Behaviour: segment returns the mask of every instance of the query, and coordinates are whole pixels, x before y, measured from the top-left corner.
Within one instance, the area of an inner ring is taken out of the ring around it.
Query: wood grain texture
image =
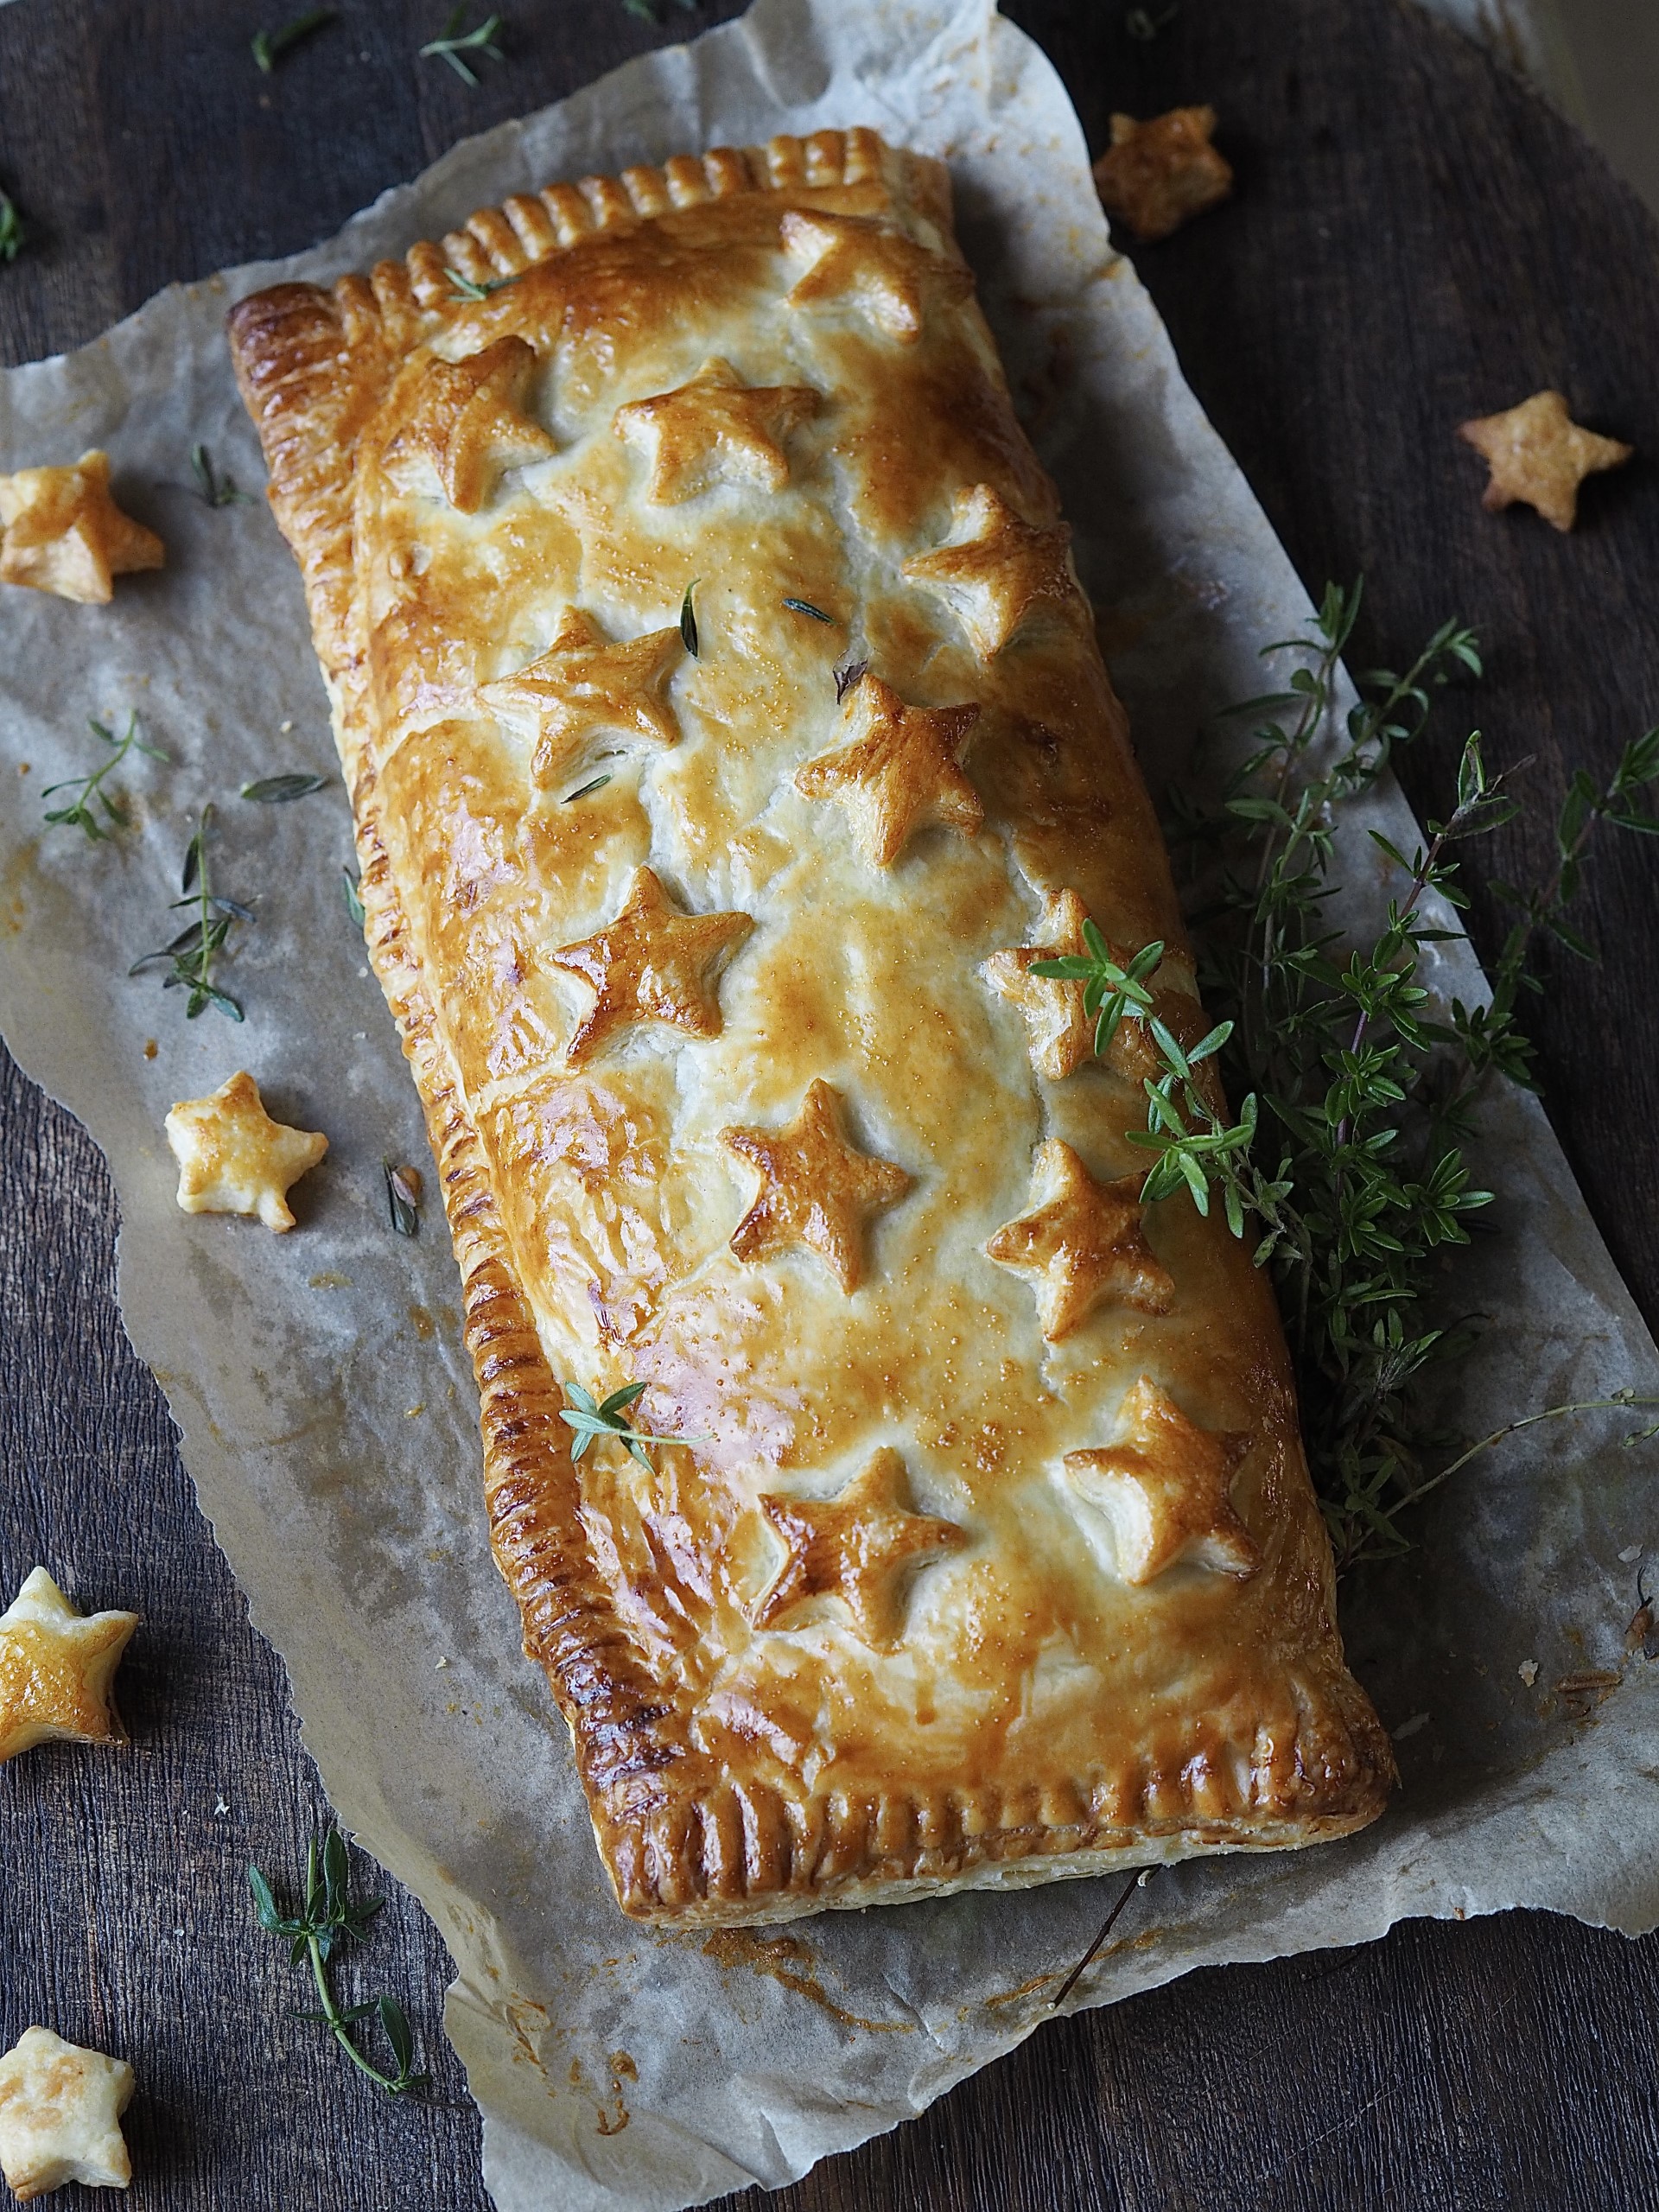
[[[1601,766],[1659,714],[1659,475],[1649,459],[1590,487],[1576,537],[1479,509],[1480,464],[1451,436],[1455,422],[1558,382],[1585,420],[1659,457],[1657,232],[1593,154],[1516,82],[1397,0],[1192,0],[1150,47],[1127,35],[1118,0],[1021,0],[1010,10],[1055,55],[1097,146],[1109,112],[1214,99],[1241,182],[1236,203],[1138,258],[1196,386],[1311,584],[1364,569],[1370,580],[1357,659],[1395,659],[1454,607],[1483,631],[1491,662],[1478,708],[1498,760],[1533,754],[1534,816],[1471,855],[1478,877],[1523,877],[1545,858],[1544,823],[1571,764]],[[447,1961],[419,1908],[396,1898],[364,1969],[410,1995],[437,2077],[431,2103],[396,2108],[353,2078],[286,2009],[304,2001],[276,1948],[250,1936],[241,1872],[248,1857],[292,1868],[323,1806],[283,1684],[191,1498],[158,1389],[126,1345],[112,1302],[113,1204],[99,1158],[79,1127],[0,1061],[0,1582],[47,1555],[86,1603],[131,1603],[147,1616],[122,1676],[135,1745],[121,1756],[48,1749],[0,1770],[0,2040],[39,2018],[137,2060],[133,2212],[483,2211],[475,2119],[435,2025]],[[1634,1943],[1535,1915],[1462,1926],[1408,1925],[1367,1949],[1191,1976],[1160,1993],[1047,2030],[915,2122],[767,2200],[792,2212],[1551,2212],[1651,2203],[1659,2181],[1659,2095],[1650,2055],[1659,1942]],[[563,94],[652,41],[613,0],[521,9],[512,63],[472,92],[412,49],[442,22],[442,0],[346,0],[341,21],[266,81],[246,58],[261,10],[245,0],[29,0],[0,10],[0,179],[35,222],[38,244],[0,279],[0,357],[19,360],[86,340],[163,283],[308,243],[468,130]],[[1598,969],[1567,963],[1535,1014],[1548,1105],[1602,1226],[1650,1321],[1659,1316],[1659,1058],[1650,979],[1659,969],[1655,851],[1633,840],[1601,855],[1575,918],[1611,955]],[[1450,706],[1405,772],[1419,810],[1445,811],[1461,722]],[[1500,918],[1483,899],[1475,932],[1489,948]]]

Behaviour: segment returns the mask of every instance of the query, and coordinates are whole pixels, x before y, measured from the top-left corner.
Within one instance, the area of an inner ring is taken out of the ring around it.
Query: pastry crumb
[[[158,1055],[158,1042],[154,1038],[146,1039],[143,1049],[145,1060],[153,1061]]]
[[[1535,1659],[1529,1659],[1520,1663],[1517,1669],[1518,1675],[1524,1685],[1529,1688],[1535,1685],[1540,1670],[1539,1662]]]
[[[1642,1555],[1643,1547],[1638,1543],[1625,1547],[1617,1554],[1620,1563],[1631,1564],[1637,1560]]]
[[[1396,1743],[1404,1741],[1419,1732],[1428,1725],[1432,1716],[1426,1711],[1413,1715],[1391,1732],[1393,1739]]]
[[[1105,212],[1145,244],[1167,238],[1191,219],[1230,196],[1235,179],[1230,165],[1211,142],[1217,121],[1215,109],[1208,105],[1178,108],[1142,122],[1121,112],[1111,115],[1111,146],[1094,164],[1092,175]]]

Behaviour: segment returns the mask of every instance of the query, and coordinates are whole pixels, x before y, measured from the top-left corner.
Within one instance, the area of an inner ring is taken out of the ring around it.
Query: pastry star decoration
[[[111,1706],[111,1685],[124,1650],[138,1623],[138,1615],[111,1611],[86,1617],[77,1612],[48,1571],[37,1567],[26,1578],[15,1601],[0,1618],[0,1764],[46,1740],[121,1744],[127,1739]]]
[[[1586,475],[1622,466],[1633,456],[1632,446],[1586,431],[1572,422],[1565,398],[1556,391],[1546,389],[1504,412],[1461,423],[1458,435],[1484,454],[1491,470],[1482,503],[1489,511],[1499,511],[1517,501],[1530,505],[1560,531],[1569,531],[1574,525],[1579,488]]]
[[[1088,918],[1082,900],[1073,890],[1046,893],[1039,929],[1043,942],[1033,946],[998,950],[981,963],[980,973],[991,989],[1018,1008],[1027,1026],[1030,1057],[1039,1072],[1050,1081],[1060,1082],[1073,1073],[1091,1052],[1093,1026],[1084,1011],[1084,983],[1030,974],[1035,963],[1085,953],[1083,925]]]
[[[913,344],[922,334],[925,301],[930,291],[952,304],[968,299],[973,289],[971,276],[963,264],[929,251],[898,230],[869,219],[790,210],[783,216],[779,234],[787,256],[807,265],[787,297],[791,307],[846,299],[878,331],[901,344]]]
[[[506,468],[550,457],[558,450],[553,437],[526,411],[529,387],[537,367],[537,353],[524,340],[509,334],[458,362],[434,359],[420,374],[407,419],[385,449],[387,472],[406,488],[415,488],[429,468],[451,505],[461,513],[475,513],[486,504]]]
[[[785,488],[791,471],[784,443],[790,432],[817,410],[820,395],[810,387],[748,387],[727,361],[715,356],[706,361],[692,379],[674,391],[626,404],[618,410],[612,424],[615,434],[645,451],[652,470],[648,496],[656,503],[677,505],[716,485],[727,481],[774,493]]]
[[[1232,1480],[1251,1445],[1248,1434],[1203,1431],[1148,1377],[1142,1375],[1129,1390],[1120,1411],[1121,1440],[1110,1447],[1068,1452],[1064,1460],[1065,1476],[1079,1497],[1103,1514],[1112,1526],[1119,1571],[1132,1586],[1148,1583],[1182,1560],[1243,1580],[1254,1573],[1261,1561],[1256,1547],[1230,1501]]]
[[[983,804],[957,763],[981,710],[976,703],[928,710],[908,705],[884,682],[867,672],[849,691],[842,709],[847,742],[802,766],[793,781],[806,798],[834,799],[846,809],[859,847],[874,865],[885,868],[893,862],[918,828],[938,822],[972,837],[983,824]]]
[[[685,645],[678,626],[607,643],[588,613],[572,607],[551,647],[515,674],[482,685],[479,696],[500,719],[534,734],[531,779],[543,788],[562,774],[592,735],[606,734],[670,747],[680,741],[677,718],[663,695],[666,679]]]
[[[714,970],[722,953],[750,933],[754,923],[739,911],[688,916],[675,910],[653,871],[643,866],[635,872],[625,904],[614,921],[588,940],[562,948],[548,956],[551,964],[581,978],[595,992],[594,1006],[569,1040],[566,1058],[574,1064],[588,1057],[615,1030],[650,1020],[671,1025],[699,1039],[720,1035],[721,1021]]]
[[[73,2182],[92,2188],[127,2188],[131,2179],[130,2160],[118,2121],[134,2091],[134,2074],[128,2063],[65,2041],[48,2028],[30,2026],[0,2062],[0,2171],[20,2203]]]
[[[257,1216],[267,1228],[283,1233],[294,1227],[294,1217],[285,1200],[288,1188],[323,1158],[329,1147],[326,1135],[280,1125],[266,1113],[257,1083],[246,1071],[238,1071],[212,1095],[176,1103],[166,1116],[166,1134],[181,1170],[176,1203],[187,1213],[224,1212]]]
[[[1155,1314],[1169,1311],[1174,1283],[1151,1251],[1141,1230],[1141,1175],[1135,1173],[1103,1185],[1092,1178],[1074,1150],[1062,1141],[1051,1140],[1039,1144],[1033,1157],[1032,1211],[1005,1225],[988,1243],[985,1252],[996,1264],[1031,1278],[1043,1336],[1052,1342],[1065,1338],[1102,1303],[1110,1301]]]
[[[1024,522],[988,485],[982,484],[957,497],[951,540],[935,550],[905,563],[906,578],[941,593],[956,610],[980,659],[988,661],[1007,646],[1033,614],[1045,609],[1072,612],[1080,599],[1069,557],[1070,529],[1063,524],[1043,530]]]
[[[778,1625],[803,1602],[829,1595],[843,1601],[862,1640],[876,1649],[892,1649],[900,1639],[903,1617],[903,1585],[906,1569],[931,1557],[960,1548],[967,1540],[963,1530],[952,1522],[916,1512],[911,1505],[904,1462],[898,1451],[883,1447],[834,1500],[821,1502],[767,1495],[758,1501],[767,1522],[786,1549],[786,1561],[753,1613],[753,1625],[760,1630]]]
[[[159,569],[165,564],[165,547],[159,537],[118,509],[110,493],[110,459],[105,451],[92,448],[74,464],[24,469],[0,478],[0,582],[36,588],[80,604],[109,603],[116,575]]]
[[[756,1168],[762,1180],[759,1195],[729,1240],[738,1258],[753,1262],[798,1243],[809,1247],[823,1259],[845,1293],[850,1294],[861,1279],[864,1219],[869,1213],[893,1205],[910,1189],[913,1179],[897,1165],[861,1154],[848,1144],[841,1130],[837,1093],[821,1078],[810,1084],[795,1122],[779,1130],[731,1127],[721,1133],[726,1146]]]

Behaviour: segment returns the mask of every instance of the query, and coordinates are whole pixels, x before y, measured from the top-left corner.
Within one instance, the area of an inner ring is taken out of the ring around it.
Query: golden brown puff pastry
[[[1345,1834],[1379,1812],[1394,1773],[1387,1738],[1342,1662],[1329,1552],[1300,1452],[1288,1363],[1269,1289],[1242,1246],[1182,1197],[1143,1207],[1125,1128],[1140,1119],[1134,1025],[1096,1062],[1073,986],[1028,972],[1091,915],[1116,944],[1171,945],[1155,988],[1172,1024],[1202,1020],[1165,855],[1073,572],[1054,490],[1025,442],[954,238],[943,167],[858,130],[710,154],[518,198],[333,291],[286,284],[242,302],[231,320],[238,374],[269,458],[274,508],[301,563],[356,811],[371,948],[420,1085],[464,1281],[495,1552],[574,1735],[600,1847],[624,1910],[644,1919],[747,1921]],[[634,1382],[646,1465],[603,1440],[574,1459],[562,1382],[602,1395]]]

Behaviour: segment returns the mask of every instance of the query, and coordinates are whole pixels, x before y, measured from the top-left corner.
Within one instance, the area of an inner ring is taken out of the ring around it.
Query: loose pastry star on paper
[[[162,540],[118,509],[110,493],[110,459],[105,451],[91,448],[73,465],[27,468],[0,479],[0,582],[30,587],[83,604],[110,602],[116,575],[161,569],[166,562]]]
[[[842,709],[846,743],[800,767],[794,779],[797,789],[806,798],[832,799],[845,808],[859,846],[874,864],[885,869],[897,858],[917,830],[937,822],[973,836],[983,824],[983,806],[974,786],[957,764],[981,710],[976,703],[931,709],[907,705],[886,683],[867,672],[849,691]]]
[[[520,337],[509,335],[456,362],[434,359],[421,373],[407,419],[385,448],[385,467],[395,481],[416,489],[429,470],[452,506],[461,513],[475,513],[490,499],[505,469],[552,456],[558,450],[555,440],[527,411],[528,395],[537,362],[534,349]]]
[[[1103,1303],[1112,1302],[1155,1314],[1168,1312],[1173,1295],[1173,1281],[1150,1249],[1143,1232],[1140,1173],[1104,1184],[1095,1181],[1071,1146],[1052,1139],[1039,1145],[1033,1159],[1032,1210],[997,1231],[984,1248],[996,1264],[1030,1277],[1044,1338],[1058,1342]]]
[[[1458,435],[1485,456],[1491,473],[1482,503],[1490,511],[1499,511],[1516,502],[1529,504],[1563,533],[1574,526],[1579,488],[1587,475],[1622,466],[1632,458],[1632,446],[1586,430],[1572,422],[1565,398],[1559,391],[1546,389],[1504,412],[1461,423]]]
[[[185,1212],[226,1212],[257,1216],[267,1228],[283,1233],[294,1227],[294,1217],[285,1200],[288,1188],[323,1158],[329,1147],[326,1135],[279,1124],[267,1114],[257,1084],[246,1071],[238,1071],[213,1094],[175,1104],[166,1116],[166,1134],[181,1170],[176,1202]]]
[[[594,937],[548,955],[550,964],[582,978],[596,994],[594,1007],[570,1039],[566,1056],[573,1064],[589,1056],[617,1029],[649,1020],[669,1024],[699,1039],[718,1036],[722,1027],[714,969],[722,955],[753,929],[752,918],[738,911],[687,916],[673,907],[653,871],[642,866],[634,874],[626,902],[614,921]]]
[[[616,734],[628,741],[671,747],[680,741],[679,724],[663,692],[669,674],[685,649],[680,628],[668,627],[617,642],[607,641],[589,614],[572,607],[551,647],[515,674],[482,684],[479,697],[501,720],[534,734],[531,779],[543,788],[563,772],[593,735]]]
[[[111,1705],[113,1675],[140,1617],[115,1610],[84,1617],[74,1609],[47,1570],[37,1567],[27,1576],[14,1603],[0,1617],[0,1764],[42,1742],[124,1743],[126,1737]]]
[[[774,493],[785,489],[791,472],[785,442],[790,432],[815,411],[820,401],[817,391],[803,386],[750,387],[722,358],[712,357],[687,384],[668,392],[627,404],[618,410],[612,426],[617,435],[645,453],[651,469],[649,498],[658,504],[679,504],[721,482]]]
[[[835,1499],[822,1501],[765,1495],[758,1501],[766,1519],[785,1548],[786,1560],[753,1613],[757,1630],[779,1626],[798,1606],[815,1597],[831,1596],[844,1601],[861,1639],[876,1649],[892,1649],[899,1640],[903,1618],[903,1581],[906,1569],[966,1542],[964,1532],[952,1522],[917,1512],[911,1503],[904,1461],[898,1451],[883,1447]]]
[[[877,331],[902,344],[913,344],[920,338],[929,292],[947,303],[962,302],[972,295],[972,277],[961,264],[930,253],[897,229],[869,219],[790,210],[783,216],[779,235],[786,254],[806,267],[787,297],[791,307],[848,300]]]
[[[134,2071],[126,2063],[68,2042],[45,2027],[30,2026],[0,2062],[0,2170],[18,2202],[23,2202],[74,2182],[91,2188],[126,2188],[131,2180],[130,2159],[118,2121],[134,2091]]]
[[[1255,1573],[1261,1561],[1256,1547],[1231,1502],[1231,1483],[1251,1444],[1249,1435],[1200,1429],[1151,1378],[1141,1376],[1128,1393],[1120,1414],[1120,1440],[1109,1447],[1071,1452],[1064,1456],[1065,1475],[1079,1497],[1100,1511],[1112,1526],[1119,1572],[1132,1585],[1146,1585],[1183,1559],[1242,1580]]]
[[[911,1187],[912,1178],[895,1164],[861,1154],[847,1143],[841,1129],[836,1092],[820,1078],[810,1084],[795,1122],[779,1130],[733,1127],[721,1132],[724,1143],[756,1169],[762,1179],[759,1195],[730,1239],[731,1249],[741,1260],[759,1260],[793,1245],[806,1245],[824,1261],[845,1293],[851,1294],[861,1278],[864,1224],[868,1215],[897,1203]]]
[[[940,593],[957,612],[980,659],[988,661],[1003,650],[1033,616],[1044,610],[1070,613],[1082,604],[1069,556],[1070,529],[1063,524],[1043,529],[1026,523],[988,485],[981,484],[957,498],[951,538],[942,546],[906,562],[903,573],[908,580]]]

